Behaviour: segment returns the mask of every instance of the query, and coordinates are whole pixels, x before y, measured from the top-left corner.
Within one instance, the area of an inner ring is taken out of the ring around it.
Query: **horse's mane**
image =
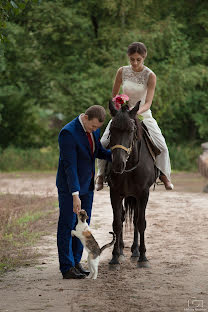
[[[140,141],[142,137],[142,128],[141,123],[137,117],[133,118],[135,119],[130,118],[128,112],[124,112],[120,110],[113,119],[111,124],[111,128],[116,128],[122,131],[133,131],[134,127],[134,125],[136,125],[137,131],[137,136]]]

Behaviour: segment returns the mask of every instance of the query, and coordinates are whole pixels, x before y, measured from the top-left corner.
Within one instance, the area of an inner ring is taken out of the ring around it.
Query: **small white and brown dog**
[[[88,225],[86,221],[88,218],[86,211],[82,209],[77,215],[78,217],[78,223],[76,226],[75,230],[72,230],[71,233],[72,236],[75,236],[80,239],[84,247],[88,253],[88,268],[90,272],[90,274],[86,277],[89,278],[96,279],[98,274],[98,268],[100,257],[101,254],[103,250],[111,246],[115,243],[115,234],[112,232],[108,232],[113,235],[113,240],[109,243],[100,248],[97,242],[92,234]]]

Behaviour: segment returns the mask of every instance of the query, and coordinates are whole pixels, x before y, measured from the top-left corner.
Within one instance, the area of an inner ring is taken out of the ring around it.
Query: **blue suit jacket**
[[[103,148],[100,142],[100,128],[93,132],[94,139],[95,145],[95,150],[92,156],[88,139],[86,133],[83,128],[80,122],[78,117],[77,117],[66,125],[64,127],[60,132],[58,140],[59,142],[60,153],[58,170],[57,172],[56,185],[60,191],[72,193],[79,190],[80,195],[86,194],[89,190],[90,185],[92,177],[95,173],[95,157],[99,158],[104,159],[111,161],[111,151]]]

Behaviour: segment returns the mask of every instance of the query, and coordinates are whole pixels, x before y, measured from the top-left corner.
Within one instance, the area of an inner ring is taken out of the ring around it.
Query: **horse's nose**
[[[124,172],[125,166],[125,162],[123,161],[119,161],[121,162],[112,162],[112,168],[115,173],[117,173],[122,174]]]

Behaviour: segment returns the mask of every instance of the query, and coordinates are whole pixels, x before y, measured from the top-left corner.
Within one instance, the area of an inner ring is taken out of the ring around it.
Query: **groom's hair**
[[[102,106],[98,105],[94,105],[90,107],[86,110],[85,115],[89,116],[88,117],[88,120],[91,120],[95,118],[99,120],[98,121],[101,123],[104,122],[106,116],[106,112],[104,108]]]

